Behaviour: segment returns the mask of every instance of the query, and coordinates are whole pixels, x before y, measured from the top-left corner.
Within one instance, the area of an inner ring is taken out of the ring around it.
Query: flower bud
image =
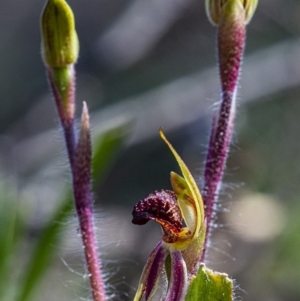
[[[258,0],[206,0],[205,2],[206,12],[208,17],[210,21],[213,25],[219,25],[221,19],[228,16],[232,15],[232,13],[236,12],[240,13],[242,10],[245,14],[244,19],[245,24],[249,23],[254,13],[258,3]]]
[[[74,15],[68,4],[63,0],[48,0],[42,13],[41,20],[42,48],[42,54],[45,64],[54,68],[65,67],[68,65],[75,63],[78,57],[79,45],[75,27]]]

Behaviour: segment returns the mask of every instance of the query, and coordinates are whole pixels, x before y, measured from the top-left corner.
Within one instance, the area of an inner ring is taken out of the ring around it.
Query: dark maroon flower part
[[[147,198],[141,200],[135,205],[132,213],[133,217],[132,222],[133,224],[142,225],[146,224],[149,220],[153,220],[159,223],[162,227],[164,233],[163,240],[168,243],[174,242],[178,239],[178,235],[182,228],[182,217],[180,209],[177,203],[177,197],[175,193],[171,191],[167,190],[161,190],[149,195]]]

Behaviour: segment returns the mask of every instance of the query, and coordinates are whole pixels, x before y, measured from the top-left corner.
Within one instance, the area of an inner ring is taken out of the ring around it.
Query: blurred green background
[[[162,126],[171,142],[182,156],[201,185],[203,166],[212,113],[219,98],[216,58],[215,31],[206,18],[203,1],[187,0],[91,0],[85,1],[69,0],[75,14],[81,49],[77,69],[77,87],[78,117],[82,101],[86,100],[92,113],[92,126],[95,153],[94,172],[95,209],[100,252],[107,275],[108,287],[112,300],[131,300],[144,263],[160,235],[158,225],[135,226],[131,224],[131,211],[137,201],[157,189],[169,189],[169,171],[177,169],[175,161],[158,136],[158,128]],[[300,184],[300,121],[300,2],[296,0],[265,0],[259,3],[258,8],[248,28],[246,51],[239,93],[239,106],[232,148],[218,206],[219,215],[210,248],[207,265],[215,270],[228,273],[237,283],[236,300],[295,301],[300,300]],[[40,52],[39,18],[44,1],[29,0],[24,2],[0,1],[0,208],[0,300],[81,300],[89,296],[76,220],[73,213],[69,197],[70,177],[53,101],[48,88]]]

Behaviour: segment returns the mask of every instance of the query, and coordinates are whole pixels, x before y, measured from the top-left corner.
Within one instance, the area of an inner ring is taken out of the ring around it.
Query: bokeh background
[[[69,0],[75,14],[81,50],[77,68],[77,91],[78,117],[82,101],[86,100],[92,113],[92,129],[95,140],[103,138],[103,132],[113,129],[103,146],[104,151],[114,158],[96,166],[95,174],[102,167],[102,173],[94,183],[96,219],[100,251],[106,271],[111,300],[128,300],[132,299],[145,260],[160,237],[158,225],[135,226],[131,224],[131,211],[137,201],[157,189],[170,189],[169,172],[178,168],[167,148],[158,137],[158,130],[161,125],[170,140],[186,162],[200,185],[212,113],[219,98],[218,74],[216,62],[215,29],[207,20],[204,9],[204,1],[186,0]],[[300,21],[300,2],[296,0],[261,0],[253,19],[248,27],[246,51],[239,93],[239,106],[232,148],[218,206],[219,213],[210,247],[207,265],[217,271],[225,272],[235,279],[237,300],[300,301],[300,138]],[[30,0],[22,1],[0,1],[0,180],[0,244],[0,300],[86,300],[89,296],[76,220],[72,213],[61,219],[56,219],[70,187],[67,163],[53,101],[48,88],[40,52],[39,17],[44,1]],[[27,297],[20,295],[26,285],[30,288]],[[52,226],[60,230],[47,232]]]

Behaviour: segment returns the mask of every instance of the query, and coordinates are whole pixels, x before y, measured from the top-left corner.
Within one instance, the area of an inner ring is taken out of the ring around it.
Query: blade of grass
[[[17,300],[22,301],[26,301],[30,299],[34,290],[38,284],[44,273],[46,273],[47,269],[49,266],[54,255],[55,248],[52,247],[59,244],[59,233],[61,233],[64,223],[70,215],[73,209],[73,203],[70,192],[67,197],[65,197],[63,201],[54,214],[49,222],[45,226],[41,232],[40,237],[34,250],[31,256],[28,267],[26,270],[21,283],[20,294]]]
[[[8,295],[11,288],[7,286],[11,281],[12,276],[11,269],[12,261],[12,257],[15,252],[17,243],[22,231],[20,226],[18,217],[17,196],[10,192],[5,188],[1,184],[0,213],[0,275],[0,296],[4,296]]]

